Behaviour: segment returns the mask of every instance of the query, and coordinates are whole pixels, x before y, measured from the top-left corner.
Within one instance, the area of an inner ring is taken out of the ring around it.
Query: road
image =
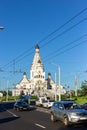
[[[3,130],[7,130],[5,129],[12,130],[44,130],[42,129],[47,130],[65,130],[63,129],[70,130],[85,130],[87,129],[87,125],[83,126],[85,125],[77,125],[67,128],[65,128],[61,122],[54,122],[56,123],[51,122],[50,117],[50,115],[49,110],[42,108],[38,108],[34,107],[34,106],[30,108],[30,111],[15,111],[13,108],[13,103],[8,104],[4,103],[5,104],[0,104],[0,129]]]

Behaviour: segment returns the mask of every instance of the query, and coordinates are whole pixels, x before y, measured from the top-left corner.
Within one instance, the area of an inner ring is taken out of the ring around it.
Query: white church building
[[[43,65],[40,55],[40,48],[38,44],[35,47],[35,52],[32,64],[30,70],[30,79],[27,78],[27,75],[25,71],[23,74],[23,79],[17,84],[16,85],[12,91],[12,95],[15,96],[21,95],[20,94],[22,90],[26,95],[26,93],[33,94],[38,96],[42,96],[46,95],[48,96],[53,95],[53,97],[55,93],[55,89],[56,85],[55,82],[51,79],[51,75],[52,74],[48,73],[48,77],[46,79],[45,74],[44,65]]]

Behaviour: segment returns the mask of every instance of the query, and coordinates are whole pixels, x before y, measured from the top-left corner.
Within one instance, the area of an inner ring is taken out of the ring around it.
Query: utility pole
[[[60,83],[60,66],[58,66],[58,70],[59,80],[59,101],[61,101],[61,89],[60,86],[61,88]]]
[[[56,81],[56,72],[55,75],[55,101],[57,101],[57,91],[56,93],[57,89],[56,86],[57,88]]]
[[[13,74],[15,74],[15,60],[13,60]]]
[[[59,92],[59,101],[61,101],[61,90],[60,86],[61,88],[60,83],[60,66],[52,62],[49,62],[52,64],[56,66],[57,66],[58,70],[58,80]],[[55,98],[57,94],[56,93],[55,91]]]
[[[8,101],[8,85],[9,81],[7,81],[7,90],[6,101]]]
[[[77,96],[77,77],[75,75],[75,82],[74,80],[75,88],[75,96]]]

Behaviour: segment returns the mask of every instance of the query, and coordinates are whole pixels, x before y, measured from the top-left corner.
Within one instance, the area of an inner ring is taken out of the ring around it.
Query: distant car
[[[44,102],[48,99],[46,97],[42,96],[43,97],[38,97],[38,100],[36,100],[36,106],[42,106],[43,102]]]
[[[49,100],[44,101],[42,104],[43,107],[47,108],[51,108],[52,104],[53,106],[54,100],[49,99]]]
[[[22,100],[17,100],[14,104],[14,109],[18,111],[21,110],[29,110],[29,104],[26,102]]]
[[[79,123],[83,123],[87,122],[87,111],[81,108],[78,104],[73,101],[68,101],[64,100],[66,101],[54,102],[53,106],[52,106],[50,111],[51,113],[51,120],[54,122],[58,120],[62,121],[66,127],[67,126],[68,126],[72,124]]]
[[[85,103],[82,105],[81,106],[83,109],[87,110],[87,103]]]

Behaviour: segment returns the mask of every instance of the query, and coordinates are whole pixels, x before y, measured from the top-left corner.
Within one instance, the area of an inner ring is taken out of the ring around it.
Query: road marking
[[[19,117],[17,115],[8,110],[6,110],[7,112],[11,114],[15,117]]]
[[[35,125],[40,127],[44,129],[47,128],[39,124],[35,123]]]

